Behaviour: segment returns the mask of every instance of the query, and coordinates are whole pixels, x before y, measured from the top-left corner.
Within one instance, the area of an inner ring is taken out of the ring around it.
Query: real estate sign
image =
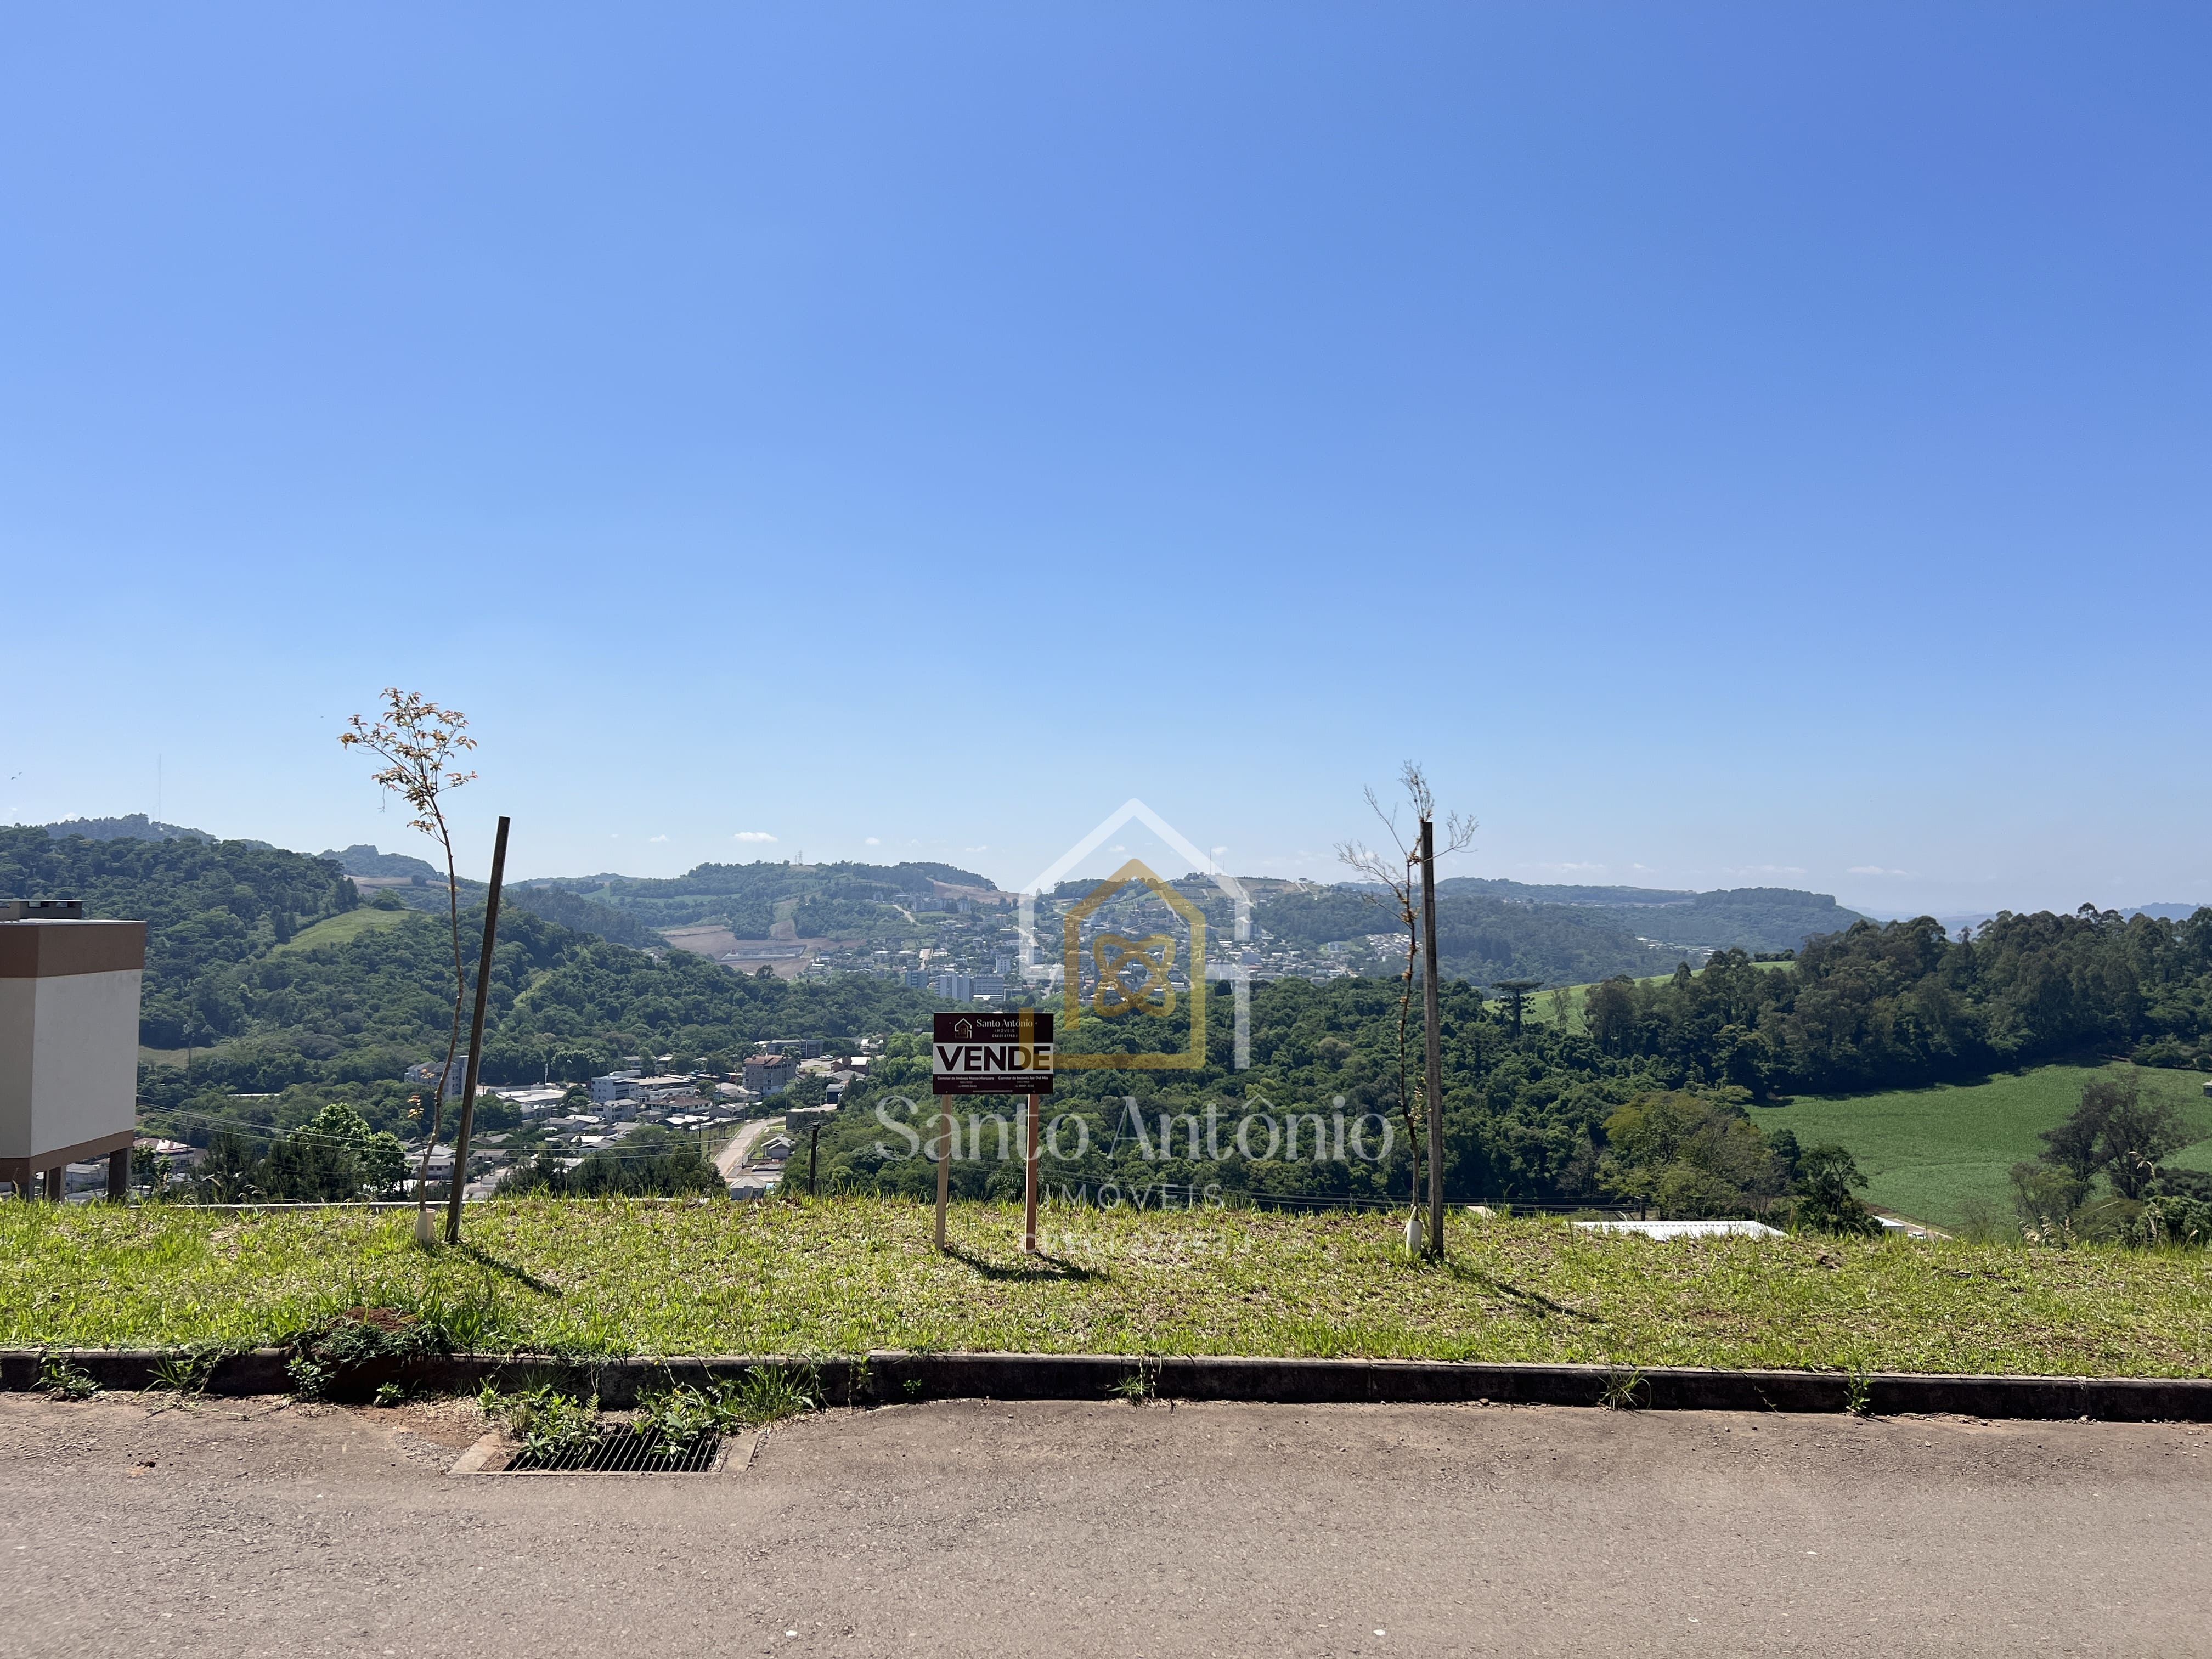
[[[1050,1013],[1028,1009],[1001,1012],[938,1013],[933,1017],[933,1095],[1040,1094],[1052,1091],[1054,1073],[1054,1018]]]

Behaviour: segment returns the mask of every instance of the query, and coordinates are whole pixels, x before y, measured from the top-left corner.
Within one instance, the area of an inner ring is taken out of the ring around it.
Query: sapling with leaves
[[[441,1124],[442,1108],[457,1059],[467,986],[459,925],[457,865],[451,828],[443,809],[443,794],[477,778],[476,772],[459,770],[459,757],[477,747],[461,712],[441,708],[418,694],[388,686],[383,693],[384,708],[374,721],[355,714],[337,738],[343,746],[362,748],[386,763],[372,778],[380,787],[400,795],[416,813],[410,825],[437,840],[445,855],[454,987],[448,1045],[433,1098],[428,1130],[417,1176],[416,1237],[426,1243],[434,1237],[428,1207],[428,1168]]]

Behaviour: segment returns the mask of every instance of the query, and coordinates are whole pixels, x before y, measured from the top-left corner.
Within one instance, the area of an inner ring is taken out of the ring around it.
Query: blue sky
[[[1243,872],[1319,874],[1405,757],[1484,826],[1460,873],[1680,886],[1806,885],[1881,911],[2212,899],[2203,630],[2212,500],[2212,102],[2202,95],[2212,20],[2193,7],[1162,7],[54,9],[15,17],[0,77],[0,540],[11,602],[0,822],[155,809],[169,819],[304,848],[409,839],[333,735],[392,682],[465,708],[484,744],[459,813],[481,860],[491,813],[511,812],[521,873],[673,872],[706,858],[939,857],[1018,885],[1132,795]]]

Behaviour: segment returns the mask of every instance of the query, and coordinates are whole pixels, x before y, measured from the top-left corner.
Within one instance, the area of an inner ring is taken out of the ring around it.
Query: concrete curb
[[[815,1375],[823,1404],[861,1406],[950,1398],[1096,1401],[1128,1394],[1187,1400],[1297,1404],[1490,1402],[1591,1407],[1615,1402],[1650,1409],[1839,1413],[1850,1409],[1855,1383],[1864,1391],[1861,1408],[1872,1414],[1947,1413],[1986,1418],[2212,1421],[2212,1380],[1871,1373],[1856,1379],[1843,1373],[1385,1360],[872,1352],[864,1359],[722,1356],[580,1359],[568,1357],[453,1355],[374,1363],[348,1374],[333,1393],[343,1399],[367,1399],[380,1383],[397,1382],[412,1392],[473,1393],[488,1379],[509,1389],[547,1381],[617,1409],[634,1405],[641,1389],[737,1376],[753,1364],[806,1365]],[[264,1348],[226,1355],[210,1368],[205,1389],[219,1395],[289,1392],[288,1349]],[[106,1390],[149,1389],[169,1352],[110,1349],[52,1351]],[[40,1350],[0,1350],[0,1390],[34,1389],[44,1355]]]

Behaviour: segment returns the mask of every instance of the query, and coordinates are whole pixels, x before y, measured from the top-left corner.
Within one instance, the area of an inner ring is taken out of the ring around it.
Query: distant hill
[[[679,877],[663,878],[564,878],[548,883],[629,915],[654,929],[720,923],[739,939],[767,939],[783,906],[801,937],[866,936],[903,921],[898,905],[917,895],[934,894],[938,884],[997,891],[988,878],[947,865],[926,861],[884,866],[852,863],[811,865],[757,861],[749,864],[703,864]]]
[[[33,896],[82,899],[89,915],[144,920],[149,922],[147,975],[142,1002],[142,1037],[153,1047],[179,1047],[202,1031],[220,1032],[244,1012],[236,988],[221,989],[228,969],[257,960],[315,921],[355,908],[359,898],[334,864],[255,843],[181,835],[154,839],[49,835],[48,826],[0,828],[0,891]]]
[[[366,877],[397,877],[410,876],[443,881],[444,872],[426,860],[401,854],[382,852],[373,844],[356,844],[342,850],[326,850],[319,856],[337,863],[347,875]]]
[[[1438,883],[1439,899],[1455,893],[1480,894],[1516,904],[1571,907],[1613,928],[1672,945],[1766,951],[1799,949],[1808,937],[1840,932],[1866,917],[1838,904],[1832,896],[1790,889],[1753,888],[1696,892],[1617,887],[1546,886],[1460,877]]]
[[[543,882],[503,888],[502,903],[525,908],[543,919],[634,948],[656,947],[664,944],[657,933],[634,916],[578,894],[562,885]],[[349,876],[413,878],[422,885],[384,890],[410,908],[445,915],[448,904],[444,873],[428,861],[404,854],[388,853],[366,843],[323,854],[321,858],[334,862]],[[463,876],[456,883],[465,903],[479,901],[487,884]]]
[[[337,942],[277,949],[321,920],[354,912],[364,902],[337,861],[230,840],[50,837],[44,826],[0,828],[0,891],[84,901],[88,915],[147,920],[149,945],[139,1036],[149,1047],[198,1050],[191,1080],[161,1072],[148,1080],[149,1097],[171,1105],[206,1085],[260,1092],[305,1082],[389,1081],[442,1047],[450,1000],[450,939],[440,916],[409,915]],[[658,943],[638,920],[560,889],[507,890],[483,1066],[489,1082],[588,1076],[626,1053],[740,1054],[753,1038],[908,1029],[923,1021],[934,1000],[885,980],[854,976],[826,985],[793,985],[739,975],[679,951],[646,952],[592,933],[604,928]],[[482,929],[482,887],[474,884],[461,923],[472,939]],[[443,885],[387,891],[426,892],[443,904]]]
[[[154,821],[143,812],[119,817],[74,818],[33,827],[57,839],[76,836],[99,842],[128,839],[154,842],[187,840],[213,843],[222,839],[203,830]],[[271,843],[257,841],[242,841],[239,844],[264,850],[274,850]]]
[[[641,949],[664,945],[659,934],[633,915],[557,886],[541,885],[526,888],[503,888],[502,906],[527,910],[544,920],[621,945]]]

